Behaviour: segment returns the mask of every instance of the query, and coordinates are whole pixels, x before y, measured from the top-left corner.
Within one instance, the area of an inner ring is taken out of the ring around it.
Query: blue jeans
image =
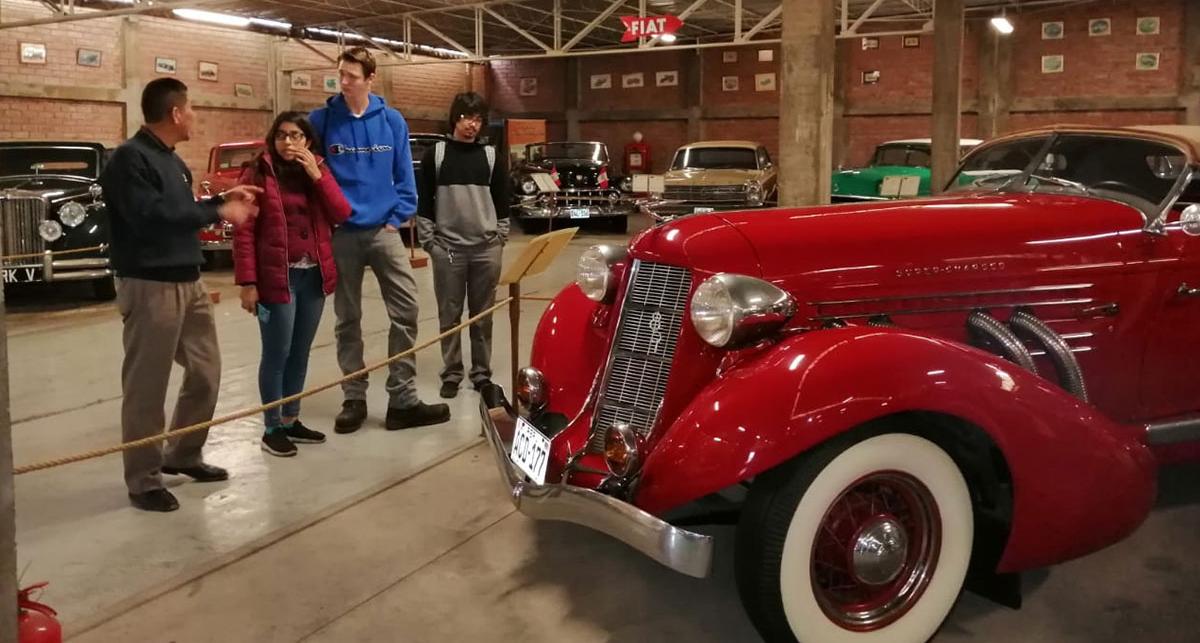
[[[267,404],[303,391],[307,372],[309,355],[324,307],[323,279],[320,270],[314,267],[305,269],[289,268],[290,302],[285,304],[259,304],[258,313],[262,343],[262,354],[259,372],[259,384],[262,403]],[[298,400],[264,412],[264,422],[268,428],[281,426],[283,417],[298,417],[301,404]]]

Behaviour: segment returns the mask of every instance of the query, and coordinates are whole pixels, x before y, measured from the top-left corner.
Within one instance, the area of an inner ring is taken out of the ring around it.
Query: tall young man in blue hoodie
[[[416,341],[418,312],[417,287],[398,228],[417,212],[416,187],[408,138],[409,128],[400,113],[371,91],[377,68],[373,55],[364,47],[353,47],[342,53],[338,65],[341,93],[329,99],[326,106],[313,111],[309,117],[323,145],[327,164],[352,207],[351,217],[333,234],[333,253],[340,278],[335,291],[336,339],[339,365],[345,375],[364,368],[361,326],[364,268],[370,266],[378,282],[391,323],[387,350],[393,355],[411,348]],[[392,430],[436,424],[450,420],[447,404],[427,405],[420,400],[415,389],[415,358],[410,357],[391,363],[386,386],[389,398],[385,427]],[[357,431],[367,417],[366,398],[368,379],[362,378],[343,383],[344,403],[334,423],[337,434]]]

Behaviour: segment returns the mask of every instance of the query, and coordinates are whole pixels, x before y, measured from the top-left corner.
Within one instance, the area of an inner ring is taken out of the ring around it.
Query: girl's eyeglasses
[[[293,131],[289,132],[280,130],[275,133],[274,139],[277,141],[285,141],[299,142],[305,139],[304,133],[300,131]]]

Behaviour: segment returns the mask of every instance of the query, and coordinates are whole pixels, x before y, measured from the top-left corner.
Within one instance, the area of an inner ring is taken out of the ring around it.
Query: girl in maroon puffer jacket
[[[266,151],[249,164],[240,181],[262,187],[259,216],[251,223],[237,228],[234,234],[235,279],[242,286],[241,307],[258,317],[263,347],[258,380],[264,405],[298,393],[304,388],[310,350],[320,321],[326,295],[332,293],[338,280],[331,247],[332,229],[347,219],[352,210],[323,160],[311,150],[320,148],[312,127],[303,112],[281,112],[267,134]],[[295,443],[324,443],[325,435],[306,427],[299,421],[300,401],[295,401],[264,412],[263,450],[277,456],[294,456],[298,452]]]

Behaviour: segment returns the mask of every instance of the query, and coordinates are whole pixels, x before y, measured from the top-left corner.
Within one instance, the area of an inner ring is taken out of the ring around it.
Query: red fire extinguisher
[[[18,643],[62,643],[62,628],[56,617],[56,611],[47,605],[36,601],[31,598],[31,594],[45,587],[48,583],[42,582],[20,590],[18,597]]]
[[[650,173],[651,169],[650,146],[644,142],[641,132],[635,132],[633,136],[633,141],[627,144],[624,149],[624,171],[626,175]]]

